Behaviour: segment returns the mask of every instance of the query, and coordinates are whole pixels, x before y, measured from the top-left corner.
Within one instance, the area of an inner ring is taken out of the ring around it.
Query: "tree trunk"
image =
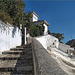
[[[22,45],[25,45],[25,29],[23,27],[22,32]]]

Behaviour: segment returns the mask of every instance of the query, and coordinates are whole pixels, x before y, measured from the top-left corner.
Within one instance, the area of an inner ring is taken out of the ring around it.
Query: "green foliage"
[[[8,13],[1,11],[0,12],[0,18],[3,22],[7,23],[7,22],[11,24],[14,22],[12,20]]]
[[[40,35],[43,35],[44,33],[43,34],[44,30],[44,26],[42,24],[41,26],[37,25],[37,27],[38,27],[40,31]]]
[[[23,27],[28,27],[26,28],[30,29],[30,27],[32,24],[32,22],[30,22],[30,18],[32,18],[32,16],[31,12],[27,13],[24,13],[23,18]]]
[[[51,33],[52,36],[54,36],[59,39],[60,42],[63,43],[61,40],[64,39],[63,35],[65,34],[55,33]]]
[[[9,14],[13,21],[13,24],[19,26],[17,25],[21,25],[19,24],[24,22],[21,22],[24,20],[22,19],[23,17],[25,4],[24,4],[23,0],[0,0],[0,10],[5,12]]]
[[[31,13],[24,13],[25,2],[24,4],[23,0],[0,0],[0,11],[7,13],[8,13],[8,15],[12,18],[13,24],[13,25],[17,25],[19,28],[21,23],[22,25],[23,29],[25,27],[30,28],[31,23],[30,22],[30,18],[32,17]],[[5,20],[7,21],[5,18],[4,20],[2,17],[0,19],[4,21],[5,23]],[[9,23],[11,23],[11,21],[8,21]],[[11,20],[11,19],[10,18],[10,20]]]
[[[39,36],[45,34],[43,33],[44,31],[44,26],[42,24],[41,26],[37,25],[31,25],[30,28],[30,35],[33,37]]]
[[[36,26],[31,26],[30,29],[30,35],[33,37],[40,36],[40,31],[38,27]]]
[[[71,46],[69,47],[74,47],[75,49],[75,39],[71,39],[73,40],[69,40],[66,44]]]

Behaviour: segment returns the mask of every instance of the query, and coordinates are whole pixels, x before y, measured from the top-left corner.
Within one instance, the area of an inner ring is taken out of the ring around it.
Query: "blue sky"
[[[38,16],[39,14],[39,20],[45,20],[49,23],[50,29],[51,32],[62,33],[64,33],[64,38],[65,36],[64,40],[61,40],[65,43],[70,40],[73,39],[75,39],[75,1],[25,1],[26,7],[25,6],[25,11],[31,11],[32,10],[37,13]]]

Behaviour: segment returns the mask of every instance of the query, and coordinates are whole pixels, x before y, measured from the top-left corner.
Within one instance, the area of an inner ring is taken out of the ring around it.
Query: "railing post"
[[[22,24],[20,24],[20,28],[21,32],[20,35],[21,33],[21,46],[22,44]]]
[[[26,35],[26,26],[25,29],[25,46],[27,44]]]

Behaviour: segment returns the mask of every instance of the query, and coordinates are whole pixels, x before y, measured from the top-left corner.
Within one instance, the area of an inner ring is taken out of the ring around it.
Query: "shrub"
[[[30,28],[30,35],[33,37],[40,36],[40,31],[38,27],[37,26],[33,26],[33,24]]]
[[[11,24],[13,23],[12,19],[9,15],[8,13],[1,11],[0,12],[0,21],[1,19],[4,23],[8,23],[7,22]]]

